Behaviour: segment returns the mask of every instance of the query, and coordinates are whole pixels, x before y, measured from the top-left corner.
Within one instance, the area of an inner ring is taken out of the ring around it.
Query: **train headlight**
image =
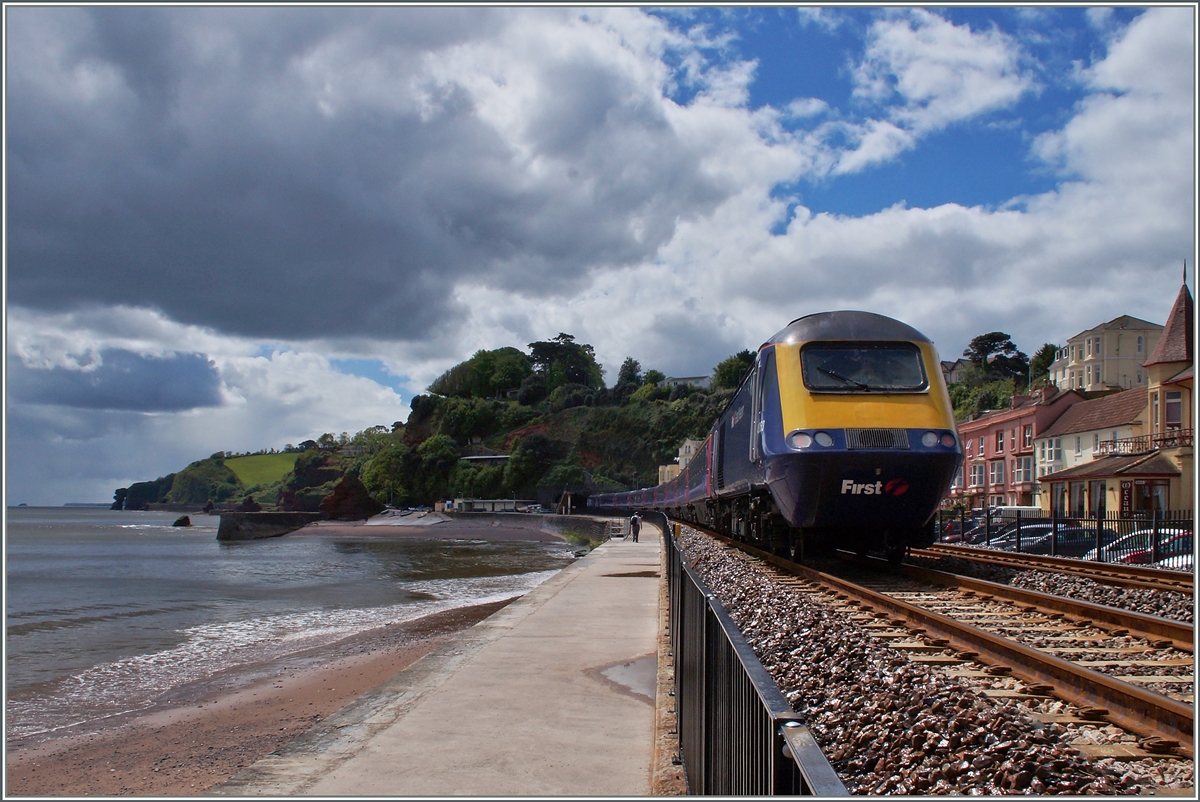
[[[813,443],[813,439],[811,435],[806,432],[800,431],[795,431],[789,437],[789,442],[792,447],[798,449],[802,449],[810,447]]]
[[[948,448],[953,448],[956,444],[956,439],[953,433],[942,433],[941,440],[942,445]]]
[[[833,439],[831,435],[824,431],[815,433],[814,438],[817,444],[823,447],[828,447],[833,445]]]
[[[929,448],[935,447],[939,441],[939,437],[937,433],[932,431],[927,431],[922,435],[921,442],[924,447]]]

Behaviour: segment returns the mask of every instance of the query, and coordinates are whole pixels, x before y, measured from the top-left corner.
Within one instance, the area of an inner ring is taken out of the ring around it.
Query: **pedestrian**
[[[641,520],[640,514],[635,512],[630,521],[630,530],[633,542],[637,543],[640,530]]]

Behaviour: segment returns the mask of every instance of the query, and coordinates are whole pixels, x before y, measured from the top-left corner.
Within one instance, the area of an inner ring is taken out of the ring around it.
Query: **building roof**
[[[1095,460],[1052,474],[1040,477],[1038,481],[1056,481],[1094,477],[1125,476],[1144,476],[1159,477],[1179,476],[1180,472],[1171,459],[1157,451],[1150,454],[1110,456]]]
[[[1147,390],[1145,385],[1094,399],[1078,402],[1070,407],[1049,427],[1040,436],[1057,436],[1100,429],[1129,424],[1139,419],[1147,404]]]
[[[1193,299],[1185,283],[1181,288],[1169,315],[1163,332],[1153,352],[1144,364],[1146,366],[1162,363],[1193,361]]]
[[[1144,329],[1161,330],[1164,326],[1127,315],[1122,315],[1107,322],[1080,332],[1069,338],[1068,342],[1087,336],[1097,331],[1118,330],[1139,330]]]

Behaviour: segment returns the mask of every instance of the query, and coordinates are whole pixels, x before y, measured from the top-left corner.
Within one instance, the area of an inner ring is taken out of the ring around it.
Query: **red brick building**
[[[1008,505],[1037,506],[1039,494],[1037,457],[1034,446],[1036,438],[1053,424],[1068,408],[1085,398],[1076,391],[1045,387],[1035,396],[1015,395],[1008,409],[987,411],[971,420],[957,423],[964,452],[964,463],[952,486],[949,502],[964,503],[970,508]]]

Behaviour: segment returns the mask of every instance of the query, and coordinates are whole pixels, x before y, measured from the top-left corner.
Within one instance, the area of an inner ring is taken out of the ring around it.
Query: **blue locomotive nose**
[[[792,526],[814,529],[855,527],[900,530],[912,530],[923,526],[940,503],[958,465],[959,455],[951,449],[944,453],[880,451],[860,451],[836,449],[822,453],[800,454],[771,461],[766,478],[782,514]]]

